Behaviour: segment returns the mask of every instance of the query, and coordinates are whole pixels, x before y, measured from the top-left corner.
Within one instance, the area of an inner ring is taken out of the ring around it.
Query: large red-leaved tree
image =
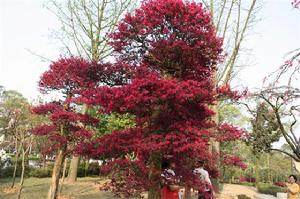
[[[208,163],[211,176],[217,176],[216,159],[222,155],[223,163],[241,165],[239,159],[228,154],[213,154],[209,149],[211,139],[223,142],[237,139],[242,136],[243,131],[228,124],[217,125],[211,120],[214,113],[209,107],[226,94],[233,94],[228,87],[217,89],[214,83],[215,66],[222,58],[222,40],[216,36],[209,12],[200,3],[188,2],[180,0],[147,0],[131,15],[126,15],[119,25],[116,32],[111,34],[112,42],[119,65],[131,70],[132,74],[127,84],[118,87],[100,86],[82,91],[78,100],[91,105],[100,105],[100,112],[109,113],[116,112],[121,114],[128,113],[135,116],[136,127],[119,131],[115,131],[92,142],[88,145],[84,143],[79,147],[77,152],[95,157],[103,157],[111,161],[104,166],[104,170],[112,172],[112,180],[109,185],[117,194],[126,196],[137,195],[144,191],[148,191],[148,199],[160,199],[160,179],[161,161],[166,158],[172,158],[178,165],[176,172],[182,176],[182,181],[193,186],[194,180],[192,172],[195,160],[200,159]]]

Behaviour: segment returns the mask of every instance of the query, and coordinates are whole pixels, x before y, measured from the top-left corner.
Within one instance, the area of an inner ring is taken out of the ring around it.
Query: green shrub
[[[39,168],[31,169],[30,173],[29,171],[29,176],[32,177],[43,178],[47,177],[51,177],[52,171],[52,169],[48,167],[44,168]]]
[[[90,163],[88,168],[86,172],[85,169],[85,164],[80,164],[78,167],[78,171],[77,175],[78,177],[93,176],[99,176],[100,172],[99,170],[99,166],[98,163]]]
[[[41,160],[41,158],[37,156],[29,156],[29,157],[25,159],[27,160],[37,160],[37,161]]]
[[[251,197],[249,197],[246,195],[243,194],[241,195],[236,196],[239,198],[237,199],[251,199]]]
[[[0,177],[4,178],[8,177],[12,177],[13,176],[14,168],[14,162],[11,162],[11,165],[7,167],[3,168],[0,168]],[[17,164],[16,177],[20,177],[21,176],[22,166],[22,160],[18,160]],[[29,173],[29,169],[27,165],[25,165],[25,177],[27,177]]]
[[[3,178],[12,177],[14,169],[14,167],[12,166],[8,166],[10,167],[7,167],[0,169],[0,177]],[[17,167],[16,175],[17,177],[20,176],[21,172],[21,171],[20,167]]]
[[[265,194],[269,194],[275,196],[276,196],[277,192],[283,192],[284,190],[283,188],[269,184],[263,183],[259,183],[258,187],[257,188],[259,193]]]

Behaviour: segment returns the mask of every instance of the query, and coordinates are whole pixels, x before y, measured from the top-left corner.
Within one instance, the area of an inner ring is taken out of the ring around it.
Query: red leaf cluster
[[[114,85],[121,85],[127,82],[131,74],[131,70],[127,64],[118,62],[113,64],[109,63],[99,63],[92,61],[92,62],[84,60],[83,58],[72,57],[70,58],[62,58],[57,61],[53,62],[50,66],[49,70],[43,73],[40,79],[39,83],[39,87],[42,92],[46,93],[52,91],[60,91],[69,97],[80,92],[80,90],[87,88],[92,88],[96,86],[100,82],[111,86]]]
[[[239,182],[256,182],[256,178],[252,177],[240,176],[239,178]]]
[[[236,140],[242,138],[246,138],[248,134],[246,130],[238,128],[230,124],[224,123],[220,125],[219,124],[218,128],[217,135],[218,133],[217,140],[221,142],[227,141],[231,141]]]
[[[85,87],[90,87],[93,82],[86,81],[86,74],[91,66],[89,62],[84,60],[83,58],[77,58],[74,57],[70,58],[62,58],[55,62],[50,65],[50,69],[43,73],[40,79],[39,83],[40,91],[45,92],[56,90],[62,91],[64,94],[68,94],[78,88]]]
[[[32,106],[32,111],[33,113],[42,115],[44,114],[48,114],[58,111],[62,110],[62,105],[58,102],[52,102],[48,103],[40,105],[33,107]]]
[[[107,174],[113,171],[111,174],[111,181],[100,185],[100,190],[108,191],[109,190],[113,192],[118,196],[128,198],[130,197],[141,198],[141,193],[145,192],[149,186],[149,184],[144,181],[144,176],[148,175],[148,170],[146,166],[140,161],[132,161],[125,159],[117,159],[110,162],[101,168],[101,174]]]
[[[63,99],[58,102],[55,101],[37,106],[32,108],[32,112],[43,115],[47,115],[49,119],[49,123],[33,128],[32,130],[34,134],[47,137],[49,142],[47,152],[63,148],[67,148],[67,152],[76,151],[78,143],[84,143],[91,138],[94,133],[86,129],[87,126],[94,126],[98,124],[98,120],[86,114],[81,114],[75,111],[76,109],[76,105],[73,101],[74,97],[79,94],[81,89],[92,88],[98,84],[99,78],[111,74],[111,71],[106,73],[102,76],[98,75],[99,71],[108,71],[108,64],[104,64],[85,61],[84,59],[72,57],[70,58],[62,58],[50,65],[50,69],[43,74],[40,79],[39,86],[42,91],[60,91],[65,94]]]
[[[50,125],[44,124],[46,125],[41,125],[36,127],[32,129],[32,133],[36,135],[41,135],[39,136],[48,135],[50,133],[54,132],[58,130],[56,126],[54,125]]]
[[[287,186],[286,182],[281,181],[278,181],[273,183],[275,186],[283,187],[286,187]]]
[[[57,124],[57,123],[68,122],[72,123],[81,122],[85,124],[93,125],[98,123],[99,122],[98,119],[96,119],[86,114],[83,114],[77,113],[73,111],[57,111],[52,114],[50,118],[51,120],[52,121]]]
[[[211,22],[211,18],[209,12],[203,7],[201,3],[190,2],[179,0],[148,0],[143,2],[140,8],[136,10],[133,15],[128,14],[120,23],[116,32],[111,35],[113,40],[111,43],[117,52],[121,54],[121,59],[131,63],[144,63],[154,70],[158,70],[165,74],[169,74],[180,79],[192,79],[203,80],[209,78],[214,70],[214,66],[220,59],[222,40],[216,37],[215,29]]]
[[[218,99],[222,100],[226,99],[230,99],[237,100],[241,98],[242,97],[246,96],[248,91],[246,90],[245,89],[242,93],[236,92],[238,91],[233,91],[230,86],[231,85],[226,84],[224,85],[223,85],[217,88],[218,98]]]
[[[246,169],[247,167],[248,166],[244,163],[243,162],[239,157],[226,154],[222,154],[222,162],[227,165],[231,165],[241,167],[239,168]]]

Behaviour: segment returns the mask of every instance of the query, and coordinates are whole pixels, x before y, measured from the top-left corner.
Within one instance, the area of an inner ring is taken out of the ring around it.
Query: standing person
[[[175,162],[164,162],[163,166],[162,164],[163,170],[161,174],[162,181],[162,185],[163,185],[161,192],[161,199],[179,199],[179,188],[180,190],[179,181],[179,177],[177,177],[175,173],[175,169],[176,165]]]
[[[295,182],[297,182],[297,177],[294,175],[290,175],[288,178],[287,189],[288,190],[286,190],[288,194],[287,199],[298,199],[298,197],[300,190],[299,185]]]
[[[200,179],[200,180],[204,185],[204,189],[200,190],[198,190],[198,199],[213,199],[214,194],[213,193],[212,185],[211,180],[210,180],[208,171],[204,169],[204,162],[201,160],[200,159],[197,163],[197,167],[198,168],[194,169],[194,174],[198,175]]]

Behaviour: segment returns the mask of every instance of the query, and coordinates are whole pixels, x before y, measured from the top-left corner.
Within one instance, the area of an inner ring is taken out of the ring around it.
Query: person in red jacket
[[[161,174],[162,187],[161,194],[161,199],[179,199],[179,191],[180,187],[179,184],[180,180],[178,176],[176,176],[175,169],[176,165],[175,162],[164,162],[163,166],[163,170]]]

